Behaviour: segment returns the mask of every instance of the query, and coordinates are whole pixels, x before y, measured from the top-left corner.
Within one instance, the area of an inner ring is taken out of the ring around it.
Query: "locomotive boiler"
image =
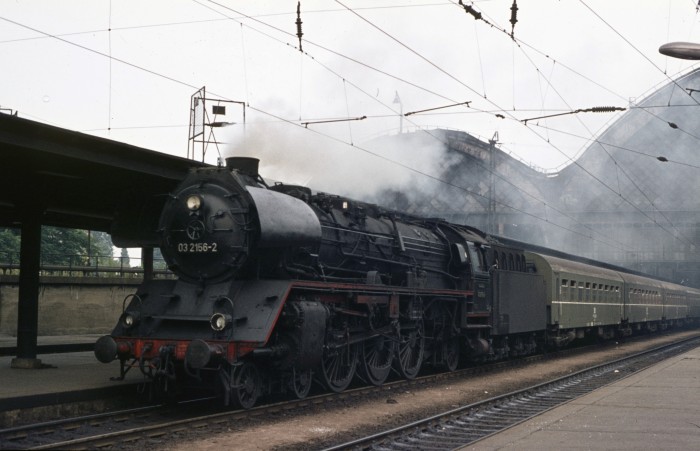
[[[95,354],[101,362],[121,361],[121,375],[136,367],[147,377],[157,394],[168,395],[188,386],[214,390],[228,403],[249,409],[262,394],[286,393],[305,398],[315,381],[335,393],[345,390],[355,377],[365,383],[380,385],[393,373],[402,378],[414,378],[425,365],[454,371],[461,358],[484,360],[531,353],[545,344],[562,345],[584,334],[616,333],[630,329],[624,309],[602,322],[580,321],[568,325],[558,323],[562,316],[559,296],[561,280],[553,278],[554,267],[595,274],[588,264],[563,265],[549,257],[525,252],[521,247],[504,244],[473,228],[436,219],[419,218],[338,196],[313,192],[306,187],[280,184],[268,186],[258,173],[258,160],[250,158],[229,158],[226,167],[195,168],[167,198],[156,229],[162,254],[176,278],[147,280],[126,300],[122,315],[112,333],[97,340]],[[677,323],[685,322],[699,313],[690,306],[672,318]],[[687,299],[675,303],[699,305],[700,294],[686,290]],[[645,317],[641,323],[667,324],[661,309],[658,317]],[[663,302],[664,289],[656,284],[654,301]],[[610,302],[624,304],[625,296],[610,296]],[[587,307],[579,305],[575,315],[589,315]],[[610,280],[620,280],[620,275],[609,275]],[[626,290],[623,279],[616,288]]]

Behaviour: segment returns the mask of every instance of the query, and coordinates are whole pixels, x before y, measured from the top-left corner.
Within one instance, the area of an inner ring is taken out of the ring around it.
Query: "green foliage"
[[[112,258],[112,245],[111,238],[108,233],[47,226],[43,226],[41,239],[42,255],[42,264],[59,265],[85,265],[89,263],[94,265],[96,256],[100,256],[98,264],[104,266],[115,264]],[[19,229],[0,228],[0,261],[8,261],[12,258],[18,260],[20,249],[21,234]]]
[[[91,244],[90,248],[91,250],[90,255],[97,255],[105,257],[113,257],[113,246],[110,235],[106,232],[92,231],[91,234]],[[99,263],[102,264],[102,261]]]
[[[20,241],[20,234],[18,229],[6,228],[0,228],[0,261],[10,263],[19,263]]]
[[[122,248],[121,251],[121,263],[119,263],[125,267],[129,267],[130,265],[130,257],[126,248]]]
[[[162,253],[160,249],[160,248],[155,247],[157,248],[154,248],[154,269],[159,270],[163,270],[167,269],[167,266],[164,260]]]
[[[67,229],[55,227],[42,227],[41,250],[42,248],[42,263],[54,265],[78,265],[88,263],[76,261],[77,255],[86,255],[88,243],[87,232],[75,229]]]

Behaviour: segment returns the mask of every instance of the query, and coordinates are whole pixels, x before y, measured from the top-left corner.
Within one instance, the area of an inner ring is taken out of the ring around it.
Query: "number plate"
[[[177,248],[178,252],[183,253],[217,253],[218,243],[199,243],[178,243]]]

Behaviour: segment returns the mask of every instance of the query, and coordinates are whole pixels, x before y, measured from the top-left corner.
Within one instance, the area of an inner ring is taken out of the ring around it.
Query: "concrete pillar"
[[[40,262],[41,250],[41,211],[37,209],[28,209],[23,216],[21,230],[20,261],[17,342],[17,356],[11,363],[11,368],[33,369],[42,367],[41,360],[37,359],[38,311]]]

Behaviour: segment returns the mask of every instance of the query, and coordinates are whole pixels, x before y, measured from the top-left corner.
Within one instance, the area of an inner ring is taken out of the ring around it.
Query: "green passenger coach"
[[[547,287],[548,324],[560,330],[580,329],[619,324],[624,317],[624,302],[622,292],[624,281],[618,272],[556,257],[530,253],[525,253],[533,262],[539,274],[544,275]],[[579,335],[584,331],[573,330]]]
[[[550,334],[555,334],[561,342],[586,336],[597,336],[607,339],[617,335],[630,335],[632,331],[646,330],[653,331],[675,325],[682,325],[700,311],[700,294],[697,290],[639,275],[542,254],[526,252],[529,267],[538,274],[544,277],[546,289],[547,323]]]

